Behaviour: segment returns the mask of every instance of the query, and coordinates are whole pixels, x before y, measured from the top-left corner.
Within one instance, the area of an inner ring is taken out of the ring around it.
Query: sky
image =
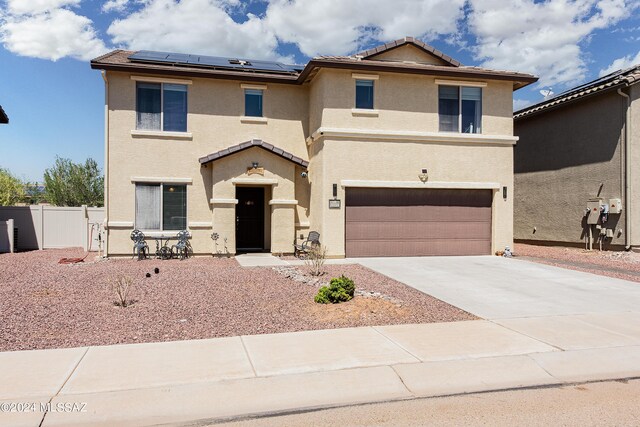
[[[104,87],[99,71],[90,69],[89,60],[115,48],[154,50],[282,61],[288,63],[305,64],[312,56],[349,54],[406,36],[415,36],[465,64],[531,73],[540,77],[539,82],[514,93],[514,108],[518,109],[543,100],[542,92],[559,93],[612,71],[640,63],[640,0],[247,0],[0,0],[0,102],[10,118],[10,125],[0,125],[0,165],[26,181],[41,181],[44,170],[53,165],[56,155],[80,162],[92,156],[102,168],[104,155]]]

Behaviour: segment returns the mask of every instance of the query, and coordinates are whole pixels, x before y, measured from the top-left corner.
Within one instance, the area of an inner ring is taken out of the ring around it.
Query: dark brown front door
[[[264,203],[264,187],[236,187],[236,197],[238,201],[236,208],[236,245],[237,251],[260,251],[264,249],[264,214],[265,210]]]
[[[492,190],[432,189],[414,189],[348,188],[346,194],[346,256],[351,257],[458,255],[486,255],[491,253]]]

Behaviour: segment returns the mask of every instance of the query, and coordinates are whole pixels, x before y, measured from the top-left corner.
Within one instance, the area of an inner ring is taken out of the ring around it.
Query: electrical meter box
[[[587,203],[587,211],[588,209],[587,218],[587,224],[592,225],[598,224],[598,221],[600,217],[600,211],[603,199],[598,198],[589,199]]]
[[[618,214],[622,213],[622,206],[621,199],[617,198],[613,198],[615,199],[609,199],[610,214]]]

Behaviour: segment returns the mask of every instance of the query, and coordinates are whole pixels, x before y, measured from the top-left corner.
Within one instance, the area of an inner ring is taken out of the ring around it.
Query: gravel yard
[[[313,298],[319,286],[293,280],[270,268],[241,268],[234,259],[198,258],[180,261],[114,259],[93,261],[93,253],[82,264],[66,265],[57,263],[60,258],[85,256],[80,249],[66,249],[0,254],[0,351],[179,340],[357,326],[411,323],[443,322],[476,319],[472,315],[359,265],[330,265],[325,280],[344,274],[355,281],[357,289],[375,293],[374,297],[358,295],[351,301],[337,305],[314,304]],[[119,275],[133,278],[135,285],[130,296],[136,302],[125,308],[115,306],[116,296],[111,285]],[[304,274],[305,267],[297,267]],[[158,266],[159,274],[153,272]]]
[[[515,255],[529,260],[546,264],[627,280],[640,282],[640,254],[635,252],[615,251],[600,251],[596,250],[590,251],[580,248],[530,245],[518,243],[514,246]]]

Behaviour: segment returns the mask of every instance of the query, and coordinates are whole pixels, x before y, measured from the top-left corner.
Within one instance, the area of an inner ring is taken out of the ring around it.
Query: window
[[[482,89],[478,87],[470,87],[448,86],[441,85],[439,88],[439,127],[440,131],[448,132],[481,133],[482,101]]]
[[[186,229],[186,185],[160,184],[136,184],[135,199],[135,228],[143,230],[182,230]]]
[[[252,117],[263,117],[263,90],[259,89],[245,89],[245,116]]]
[[[180,84],[155,83],[137,82],[137,118],[136,129],[143,130],[158,130],[167,131],[186,132],[187,128],[187,86]]]
[[[374,80],[356,80],[356,93],[355,108],[360,109],[374,109],[373,95],[374,96]]]

